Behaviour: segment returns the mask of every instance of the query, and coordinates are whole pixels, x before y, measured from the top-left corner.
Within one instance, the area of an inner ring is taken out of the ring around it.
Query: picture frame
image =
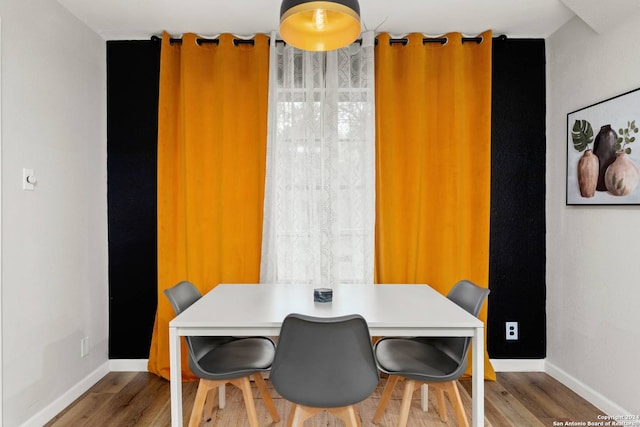
[[[566,183],[566,205],[640,205],[640,88],[639,88],[580,109],[567,114],[567,160]]]

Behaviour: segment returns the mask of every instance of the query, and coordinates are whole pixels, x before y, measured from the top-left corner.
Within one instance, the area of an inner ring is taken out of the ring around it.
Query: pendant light
[[[300,49],[312,51],[324,51],[337,49],[348,45],[357,39],[361,32],[360,19],[360,10],[358,0],[315,1],[309,0],[283,0],[281,5],[280,18],[280,35],[286,43]]]

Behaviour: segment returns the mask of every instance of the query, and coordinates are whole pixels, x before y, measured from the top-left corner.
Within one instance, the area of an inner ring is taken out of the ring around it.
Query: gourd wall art
[[[640,204],[640,147],[640,142],[636,143],[636,138],[640,138],[640,88],[567,114],[567,158],[566,201],[567,205],[631,205]]]

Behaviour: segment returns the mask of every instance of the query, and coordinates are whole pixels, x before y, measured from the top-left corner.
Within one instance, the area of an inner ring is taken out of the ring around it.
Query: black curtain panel
[[[109,359],[147,359],[148,355],[157,302],[156,219],[157,110],[158,96],[160,43],[149,41],[107,41],[107,73],[108,203],[109,255]]]
[[[545,48],[543,39],[494,39],[493,49],[491,221],[490,242],[490,290],[487,329],[487,349],[491,358],[542,358],[546,357],[545,270],[545,166],[546,141]],[[518,340],[506,340],[505,322],[518,321]]]

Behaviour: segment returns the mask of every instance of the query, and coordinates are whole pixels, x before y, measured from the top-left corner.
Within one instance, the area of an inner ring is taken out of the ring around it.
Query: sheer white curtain
[[[361,41],[341,49],[327,52],[306,52],[276,42],[276,34],[271,35],[269,113],[267,147],[267,160],[261,271],[261,283],[309,283],[323,285],[338,283],[373,283],[374,261],[375,173],[374,107],[374,33],[366,32]]]

